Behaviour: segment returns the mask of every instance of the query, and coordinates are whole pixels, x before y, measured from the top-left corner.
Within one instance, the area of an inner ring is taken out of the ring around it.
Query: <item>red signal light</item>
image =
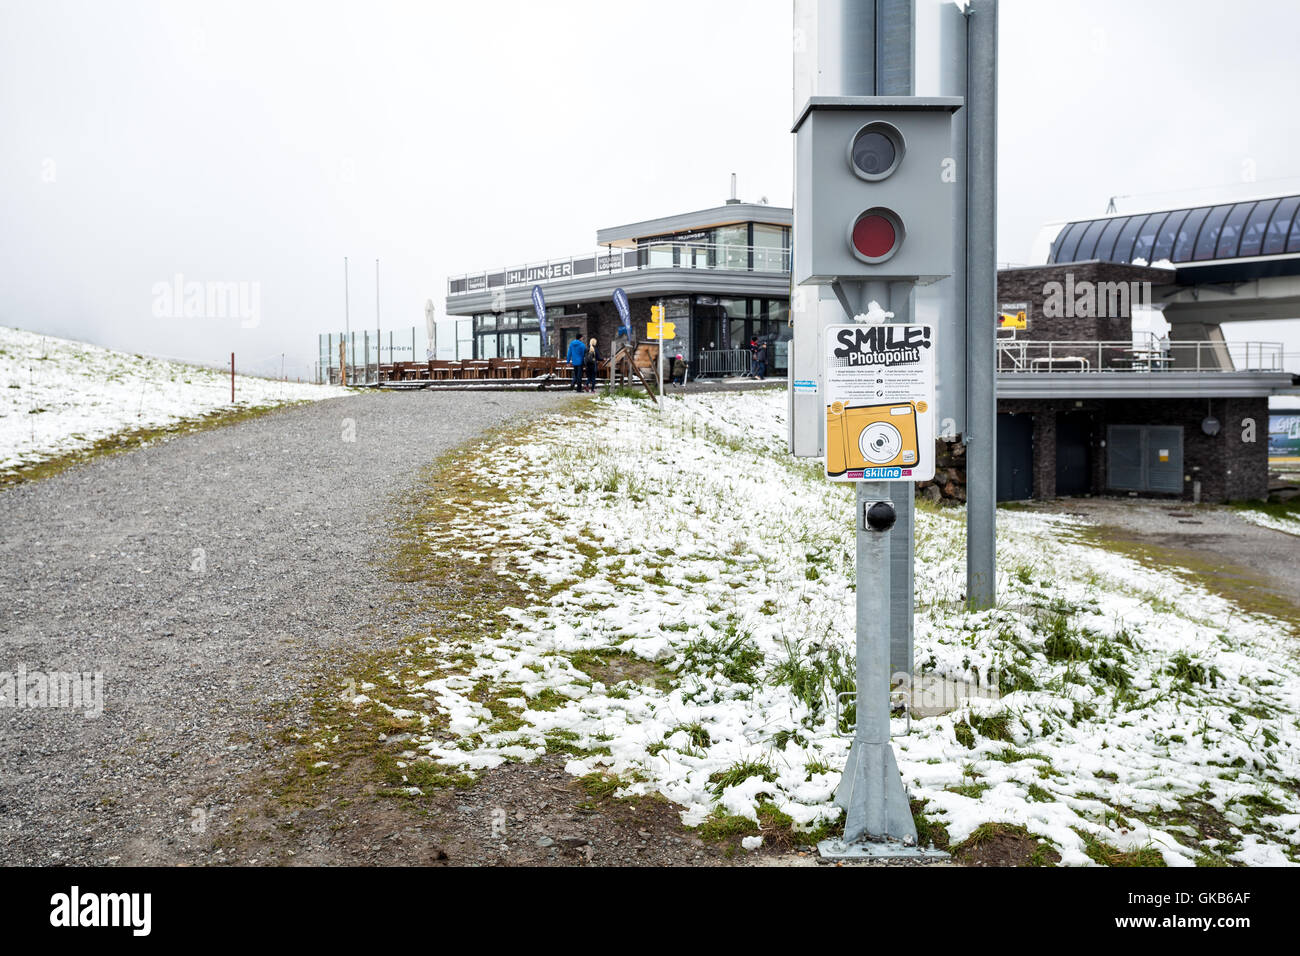
[[[850,231],[850,243],[857,257],[871,263],[881,262],[892,256],[900,246],[904,237],[904,230],[901,221],[892,211],[878,207],[869,209],[856,218]]]

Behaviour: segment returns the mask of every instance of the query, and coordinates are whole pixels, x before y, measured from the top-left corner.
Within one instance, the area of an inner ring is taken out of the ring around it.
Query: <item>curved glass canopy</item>
[[[1048,262],[1059,263],[1099,260],[1116,263],[1130,263],[1139,258],[1149,263],[1167,259],[1175,263],[1207,261],[1300,253],[1300,195],[1080,221],[1064,224],[1052,244]]]

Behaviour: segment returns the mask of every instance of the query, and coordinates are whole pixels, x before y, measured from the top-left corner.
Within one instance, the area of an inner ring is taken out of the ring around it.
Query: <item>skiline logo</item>
[[[50,925],[59,928],[97,927],[130,927],[136,937],[149,936],[151,931],[151,893],[81,893],[78,886],[73,885],[69,893],[58,893],[51,897]]]
[[[911,477],[913,469],[902,469],[895,467],[888,468],[873,468],[860,471],[850,471],[845,474],[849,479],[870,481],[885,480],[897,480],[906,476]]]

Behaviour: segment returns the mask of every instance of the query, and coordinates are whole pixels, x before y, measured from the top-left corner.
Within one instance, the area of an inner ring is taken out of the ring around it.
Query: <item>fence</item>
[[[662,241],[640,246],[634,249],[602,249],[594,253],[528,263],[518,266],[454,276],[448,279],[448,295],[486,292],[491,289],[524,286],[568,279],[650,269],[670,268],[785,273],[790,272],[791,252],[788,248],[714,243]]]
[[[748,349],[733,349],[731,350],[706,350],[698,353],[694,377],[735,377],[749,374],[751,366],[751,357]]]
[[[429,357],[426,353],[429,343],[420,344],[427,336],[419,326],[379,331],[368,329],[355,330],[345,333],[325,333],[318,335],[317,383],[340,384],[342,380],[341,368],[346,368],[346,380],[349,385],[376,384],[379,380],[379,367],[397,362],[425,361]]]
[[[1176,372],[1180,371],[1213,372],[1251,371],[1268,372],[1283,371],[1283,346],[1279,343],[1257,342],[1226,342],[1221,340],[1183,341],[1173,342],[1141,337],[1128,341],[1040,341],[1016,339],[998,341],[998,372]]]

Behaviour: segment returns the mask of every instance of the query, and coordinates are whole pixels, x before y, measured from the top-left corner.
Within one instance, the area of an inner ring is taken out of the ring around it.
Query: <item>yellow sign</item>
[[[657,305],[652,305],[650,321],[653,324],[661,323],[664,318],[664,307]]]
[[[850,406],[841,400],[827,406],[826,450],[828,476],[842,476],[846,471],[879,468],[913,468],[918,465],[920,448],[918,438],[917,412],[923,413],[928,406],[923,402]]]
[[[1000,327],[1021,330],[1027,330],[1027,316],[1023,310],[1013,314],[1005,313],[1001,313],[1000,318]]]
[[[661,337],[665,339],[670,339],[675,338],[675,323],[668,322],[660,323],[653,322],[647,325],[647,338],[652,339],[657,339]]]

